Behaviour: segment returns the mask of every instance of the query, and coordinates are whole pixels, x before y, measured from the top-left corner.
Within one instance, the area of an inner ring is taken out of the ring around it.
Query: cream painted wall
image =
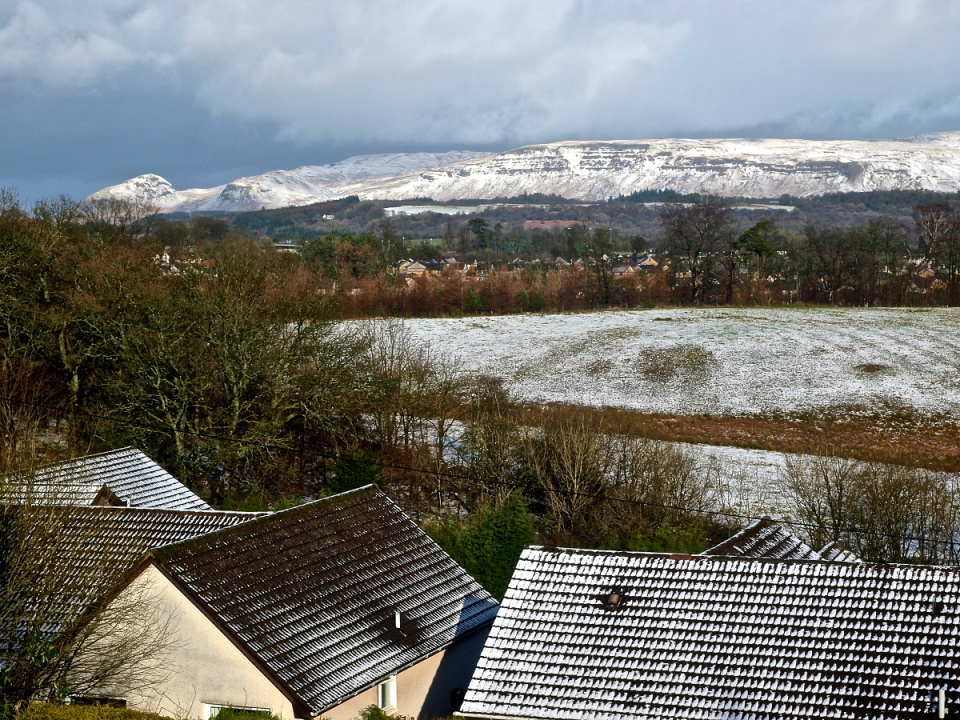
[[[462,639],[450,647],[399,673],[396,680],[397,706],[393,713],[420,720],[430,720],[434,718],[449,717],[453,711],[451,704],[452,691],[456,688],[466,689],[477,663],[489,630],[489,626]],[[323,717],[332,720],[355,720],[362,708],[377,704],[378,697],[377,688],[374,687],[323,713]]]
[[[137,694],[106,693],[116,697],[125,697],[130,707],[176,718],[206,718],[210,705],[228,705],[268,709],[284,720],[294,720],[293,704],[229,639],[154,566],[150,564],[118,599],[122,600],[125,594],[149,598],[151,605],[167,618],[171,633],[168,676],[150,689]],[[397,707],[393,712],[420,720],[447,717],[452,713],[451,699],[454,688],[466,689],[475,668],[489,630],[489,626],[463,638],[450,647],[399,673],[396,680]],[[377,704],[378,694],[375,686],[323,713],[322,717],[332,720],[354,720],[362,708]]]
[[[292,704],[276,686],[194,605],[154,566],[150,564],[125,592],[144,592],[159,609],[169,617],[171,630],[170,677],[141,694],[126,697],[129,705],[137,709],[152,711],[175,718],[204,718],[209,710],[208,704],[242,706],[268,709],[285,720],[295,718]]]

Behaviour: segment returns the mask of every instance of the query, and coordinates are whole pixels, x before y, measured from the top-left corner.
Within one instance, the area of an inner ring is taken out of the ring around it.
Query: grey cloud
[[[135,157],[115,158],[130,147],[110,144],[109,135],[123,136],[139,105],[159,115],[141,120],[161,147],[144,147],[138,157],[181,158],[185,146],[221,167],[250,167],[241,155],[290,157],[299,145],[308,163],[348,148],[491,147],[569,139],[777,133],[806,137],[865,137],[945,128],[959,117],[956,68],[960,66],[960,4],[946,0],[724,0],[527,0],[419,0],[410,4],[379,0],[323,1],[281,0],[23,0],[0,11],[0,98],[17,93],[64,106],[108,93],[116,111],[89,116],[104,136],[94,143],[114,168],[136,166]],[[70,113],[40,119],[52,135],[70,131]],[[243,150],[244,127],[252,128],[260,147]]]

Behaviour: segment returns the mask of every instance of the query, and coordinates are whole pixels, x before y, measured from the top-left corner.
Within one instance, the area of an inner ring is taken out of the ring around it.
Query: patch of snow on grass
[[[522,400],[619,407],[657,413],[743,415],[798,412],[835,407],[860,407],[874,411],[907,410],[939,415],[960,413],[960,309],[721,309],[681,309],[443,319],[416,319],[404,321],[413,335],[463,360],[469,371],[501,376]]]

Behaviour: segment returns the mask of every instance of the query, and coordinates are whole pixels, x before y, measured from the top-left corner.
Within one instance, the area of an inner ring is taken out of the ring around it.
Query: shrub
[[[361,710],[358,717],[358,720],[395,720],[394,716],[391,715],[376,705],[369,705]]]
[[[361,449],[340,457],[332,468],[332,476],[328,481],[328,488],[334,494],[344,492],[372,484],[377,484],[380,478],[380,467],[375,461],[373,456],[369,451]]]
[[[117,707],[112,707],[106,704],[78,705],[56,705],[48,703],[37,703],[31,705],[19,716],[19,720],[170,720],[163,716],[153,713],[146,713],[127,708]]]
[[[265,710],[257,710],[244,708],[224,707],[220,707],[215,714],[211,715],[211,720],[279,720],[276,715]]]
[[[519,495],[511,495],[498,506],[487,504],[477,509],[467,521],[458,517],[447,517],[441,523],[425,528],[433,539],[499,601],[503,598],[511,577],[524,547],[536,541],[534,519],[527,509],[525,498]]]

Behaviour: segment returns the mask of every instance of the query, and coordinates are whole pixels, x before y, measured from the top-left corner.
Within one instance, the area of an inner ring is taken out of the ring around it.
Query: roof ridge
[[[150,457],[134,446],[123,446],[125,447],[75,457],[42,465],[36,469],[36,472],[47,470],[61,466],[120,453],[131,450],[140,452],[149,458]]]
[[[253,519],[254,521],[271,519],[299,512],[306,512],[308,508],[312,510],[320,504],[364,491],[372,490],[393,502],[373,484],[368,484],[360,487],[307,502],[277,511],[266,511],[258,517]],[[210,536],[237,529],[248,524],[244,523],[223,528],[208,533],[150,549],[150,554],[159,559],[168,554],[174,547],[186,547],[192,544],[198,544],[207,540]],[[194,511],[198,512],[211,512],[209,511]]]
[[[944,565],[933,565],[914,563],[870,562],[863,561],[857,562],[820,559],[784,559],[760,557],[712,555],[697,553],[675,553],[636,551],[602,550],[579,548],[562,548],[543,546],[528,546],[524,548],[524,553],[529,551],[570,555],[601,556],[643,557],[710,562],[729,562],[762,563],[775,565],[798,564],[809,565],[883,567],[906,569],[947,571],[960,574],[960,566]]]
[[[318,498],[276,511],[269,511],[275,516],[300,510],[306,507],[311,507],[319,503],[330,501],[344,497],[354,493],[359,493],[362,491],[368,491],[372,490],[387,497],[373,482],[365,485],[335,494]]]

